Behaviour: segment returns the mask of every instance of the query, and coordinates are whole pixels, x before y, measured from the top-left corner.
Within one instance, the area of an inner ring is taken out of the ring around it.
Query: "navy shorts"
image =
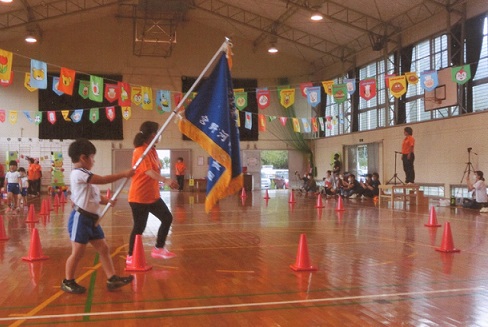
[[[15,195],[19,195],[20,193],[20,188],[18,183],[8,183],[7,186],[7,192],[11,193]]]
[[[28,188],[23,188],[22,187],[21,194],[23,197],[27,196],[28,192],[28,190],[27,192]]]
[[[95,227],[94,225],[96,221],[89,217],[85,216],[77,211],[73,210],[70,215],[68,223],[68,231],[70,235],[70,240],[77,243],[86,244],[93,240],[104,239],[105,237],[104,233],[100,225]]]

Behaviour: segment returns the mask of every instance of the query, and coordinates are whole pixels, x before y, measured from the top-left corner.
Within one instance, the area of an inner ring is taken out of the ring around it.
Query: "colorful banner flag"
[[[318,119],[320,128],[323,131],[325,131],[325,124],[324,119],[323,117],[319,117]]]
[[[252,113],[249,112],[245,112],[245,128],[251,130],[252,128]]]
[[[71,118],[69,116],[69,110],[61,110],[61,114],[62,114],[64,120],[70,122],[71,120]]]
[[[340,104],[344,102],[347,98],[347,85],[345,84],[336,84],[332,85],[332,95],[334,99],[335,103]]]
[[[52,90],[56,95],[60,96],[65,93],[59,90],[59,77],[53,77]]]
[[[4,79],[0,79],[0,85],[4,87],[8,87],[8,86],[12,85],[14,77],[14,73],[12,70],[10,73],[10,78],[5,80]]]
[[[96,123],[99,119],[99,108],[91,108],[89,114],[89,119],[92,123]]]
[[[120,92],[118,84],[110,84],[106,83],[105,86],[105,90],[104,95],[105,99],[111,103],[112,103],[120,98],[119,97]]]
[[[266,132],[266,118],[264,114],[258,114],[258,130],[261,132]]]
[[[332,94],[332,86],[334,83],[333,79],[328,81],[322,81],[322,83],[325,93],[331,96]]]
[[[42,122],[42,116],[43,118],[42,112],[36,112],[34,118],[34,122],[36,125],[40,125]]]
[[[131,86],[131,102],[134,104],[138,106],[142,104],[142,88],[139,86]]]
[[[82,119],[84,110],[82,109],[77,109],[75,110],[74,110],[70,117],[73,122],[75,123],[79,123]]]
[[[123,107],[121,108],[122,110],[122,115],[125,120],[129,120],[131,117],[131,107]]]
[[[302,119],[303,129],[304,133],[311,133],[311,126],[309,121],[308,118],[302,118],[301,121]]]
[[[406,79],[409,85],[410,84],[415,85],[419,82],[419,78],[416,72],[406,72],[405,75]]]
[[[5,122],[6,118],[6,114],[5,110],[0,110],[0,122],[3,123]]]
[[[18,117],[18,112],[14,110],[10,110],[12,111],[9,111],[9,120],[10,124],[15,125],[17,123]]]
[[[320,86],[317,86],[313,87],[308,87],[307,90],[307,102],[313,107],[314,107],[320,104],[321,100],[321,93]]]
[[[314,133],[319,131],[317,119],[317,117],[313,117],[312,116],[311,121],[312,130]]]
[[[30,77],[30,86],[39,89],[47,89],[47,63],[38,60],[32,59],[31,58]]]
[[[287,121],[287,117],[280,117],[279,119],[281,124],[283,127],[286,126]]]
[[[118,83],[120,93],[118,101],[119,106],[128,107],[131,105],[131,89],[129,83],[119,82]]]
[[[398,76],[397,75],[396,73],[392,73],[390,74],[385,74],[385,84],[386,88],[390,89],[388,88],[390,88],[389,79],[392,77]]]
[[[248,96],[247,92],[234,92],[235,103],[238,110],[242,111],[244,109],[248,106]]]
[[[463,85],[471,79],[471,69],[469,64],[461,66],[453,67],[452,66],[451,72],[453,81],[460,85]]]
[[[107,119],[112,123],[116,116],[115,107],[113,106],[109,106],[111,107],[106,107],[106,115]]]
[[[162,114],[162,113],[171,111],[171,96],[169,91],[167,90],[158,90],[156,93],[156,109],[158,113]]]
[[[268,90],[258,90],[256,94],[258,106],[259,109],[263,109],[267,108],[270,104],[270,91]]]
[[[25,73],[24,83],[24,87],[31,92],[33,92],[37,90],[37,89],[31,86],[30,83],[30,73]]]
[[[143,86],[141,87],[142,99],[143,97],[142,105],[142,109],[147,110],[153,110],[153,94],[152,89],[151,87]]]
[[[104,79],[101,77],[93,75],[90,75],[90,84],[89,95],[89,99],[96,102],[103,102],[103,91]]]
[[[47,120],[53,125],[55,124],[57,120],[56,113],[55,111],[48,111],[47,114]]]
[[[12,63],[12,59],[13,55],[12,52],[1,49],[0,50],[0,79],[3,80],[9,80],[11,76]]]
[[[313,87],[313,83],[311,82],[305,82],[300,84],[301,95],[306,98],[307,98],[308,89],[311,87]]]
[[[344,79],[344,81],[343,81],[346,85],[347,90],[348,94],[352,95],[356,90],[356,80],[354,79]]]
[[[359,86],[360,97],[366,100],[370,100],[376,96],[376,79],[372,78],[368,78],[360,81]]]
[[[389,83],[390,87],[389,88],[390,92],[395,98],[399,98],[404,94],[405,94],[407,90],[406,79],[404,75],[399,76],[391,77],[390,76]]]
[[[63,67],[61,67],[60,71],[60,75],[59,77],[60,83],[57,88],[57,90],[69,95],[73,95],[73,91],[75,82],[76,75],[76,71]]]
[[[280,97],[280,103],[284,108],[288,108],[294,104],[295,102],[295,89],[293,88],[287,88],[285,89],[281,89],[279,93]]]
[[[78,93],[83,99],[87,99],[89,95],[90,83],[90,81],[84,80],[80,80],[79,83]]]
[[[430,92],[434,90],[438,85],[438,75],[437,71],[433,70],[428,70],[430,71],[425,71],[420,73],[420,80],[421,86],[425,91]]]
[[[293,128],[294,132],[299,133],[300,131],[300,124],[298,118],[292,118],[292,120]]]
[[[31,116],[29,111],[23,111],[23,113],[27,120],[31,123],[35,122],[34,121],[32,117]]]
[[[225,53],[222,53],[219,61],[210,76],[200,88],[197,96],[188,107],[185,113],[185,118],[179,121],[180,131],[198,143],[210,154],[209,169],[207,175],[207,194],[205,202],[206,213],[221,199],[243,189],[243,177],[241,169],[239,138],[239,131],[236,125],[236,119],[237,111],[235,107],[232,89],[232,82]]]

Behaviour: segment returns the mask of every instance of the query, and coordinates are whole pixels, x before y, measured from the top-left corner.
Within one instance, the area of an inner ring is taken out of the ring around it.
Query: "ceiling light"
[[[323,16],[320,12],[316,11],[314,12],[313,12],[310,18],[313,21],[319,21],[323,20]]]
[[[273,54],[277,53],[279,51],[276,47],[275,44],[271,44],[269,48],[268,49],[268,53]]]
[[[0,0],[0,2],[5,3],[10,3],[14,0]]]
[[[25,37],[25,41],[29,43],[34,43],[38,42],[38,39],[34,34],[30,33]]]

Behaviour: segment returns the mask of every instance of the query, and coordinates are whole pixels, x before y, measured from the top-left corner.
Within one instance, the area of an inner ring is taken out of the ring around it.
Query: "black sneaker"
[[[132,282],[134,278],[133,275],[131,275],[124,277],[123,277],[115,275],[108,279],[107,282],[107,287],[109,291],[114,290],[128,284]]]
[[[86,288],[76,283],[75,280],[68,280],[64,279],[62,282],[61,287],[62,290],[68,293],[79,294],[86,292]]]

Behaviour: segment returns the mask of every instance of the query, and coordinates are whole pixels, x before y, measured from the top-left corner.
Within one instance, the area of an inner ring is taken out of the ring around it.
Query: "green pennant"
[[[36,112],[35,115],[34,119],[34,123],[37,125],[40,125],[42,122],[42,112]]]
[[[103,78],[98,76],[90,75],[90,76],[89,99],[96,102],[102,102],[103,100]]]
[[[90,109],[89,118],[92,123],[96,123],[99,119],[99,108],[92,108]]]
[[[452,67],[451,72],[452,76],[452,80],[458,84],[463,85],[468,82],[471,78],[471,69],[469,64],[465,65],[456,67]]]
[[[241,111],[247,107],[248,103],[248,99],[247,92],[234,92],[235,102],[237,109]]]
[[[79,83],[79,87],[78,92],[80,96],[84,99],[87,99],[89,95],[90,82],[85,80],[80,80]]]
[[[347,98],[347,84],[343,83],[345,84],[336,84],[332,85],[332,94],[335,102],[339,104],[344,102]]]

